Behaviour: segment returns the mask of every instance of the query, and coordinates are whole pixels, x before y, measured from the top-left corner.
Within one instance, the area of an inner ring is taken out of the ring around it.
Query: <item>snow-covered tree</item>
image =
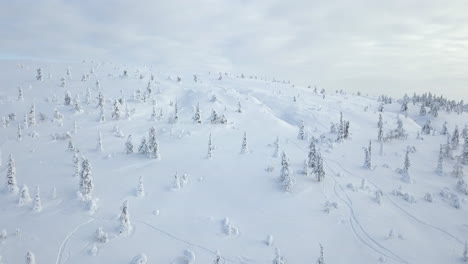
[[[178,113],[178,107],[177,100],[174,105],[174,113],[173,122],[176,123],[177,123],[179,118]]]
[[[462,161],[461,157],[458,157],[456,160],[456,161],[453,168],[452,174],[454,177],[461,178],[464,176]]]
[[[282,167],[281,169],[280,176],[281,186],[283,190],[287,192],[291,192],[295,184],[296,180],[292,177],[291,172],[289,168],[289,161],[285,153],[286,152],[282,152],[282,158],[281,163]]]
[[[463,149],[461,155],[462,163],[466,165],[468,164],[468,137],[465,137],[464,140]]]
[[[18,124],[17,127],[17,140],[20,141],[22,140],[22,129],[20,124]]]
[[[453,149],[457,149],[459,144],[459,136],[460,138],[458,126],[457,124],[452,135],[451,141],[452,147]]]
[[[32,252],[28,251],[26,254],[26,262],[24,263],[29,264],[36,264],[36,261],[35,256]]]
[[[364,162],[364,167],[368,169],[371,169],[371,159],[370,155],[369,150],[368,148],[363,148],[365,157]]]
[[[436,172],[438,175],[442,176],[443,174],[443,157],[444,159],[443,152],[443,146],[444,145],[440,144],[440,148],[439,152],[437,165]]]
[[[67,78],[70,80],[72,80],[72,78],[71,69],[69,68],[67,68],[66,71]]]
[[[18,189],[16,177],[16,171],[15,160],[13,159],[11,153],[9,156],[9,160],[7,166],[6,184],[6,188],[9,193],[17,193],[18,191]]]
[[[208,146],[207,157],[209,159],[213,158],[212,157],[212,152],[214,149],[212,142],[212,136],[210,132],[209,137]]]
[[[35,197],[33,201],[33,206],[32,210],[35,212],[41,212],[42,210],[42,204],[40,196],[40,189],[38,185],[36,188],[36,190]]]
[[[105,112],[104,108],[102,108],[100,109],[100,113],[99,120],[97,120],[101,123],[105,122],[106,120],[105,116]]]
[[[275,253],[275,258],[274,258],[272,263],[275,264],[286,264],[286,263],[283,256],[282,257],[278,248],[276,248]]]
[[[236,112],[241,113],[243,112],[241,103],[239,101],[238,103],[238,107],[236,111]]]
[[[132,135],[129,135],[127,138],[126,142],[125,143],[126,154],[130,154],[134,152],[133,148],[134,148],[132,140]]]
[[[324,257],[324,252],[323,247],[320,243],[320,255],[316,262],[316,264],[325,264]]]
[[[30,109],[28,116],[28,125],[31,126],[35,126],[37,124],[36,117],[35,105],[33,104]]]
[[[445,121],[443,124],[441,133],[442,135],[446,135],[448,134],[448,130],[447,125],[448,123]]]
[[[100,243],[107,243],[109,239],[108,238],[108,234],[103,231],[103,227],[99,227],[96,232],[96,241]]]
[[[96,149],[99,152],[101,152],[105,149],[103,148],[102,135],[100,131],[99,130],[97,142]]]
[[[72,101],[71,93],[68,90],[65,94],[64,101],[64,105],[69,106],[71,105]]]
[[[150,157],[154,159],[160,159],[159,148],[159,144],[156,135],[156,129],[155,127],[151,127],[149,131],[148,144],[148,148],[150,152]]]
[[[97,98],[98,100],[98,104],[96,108],[98,108],[103,109],[105,104],[105,99],[102,93],[100,91]]]
[[[121,211],[122,209],[121,214],[119,218],[120,222],[120,228],[119,230],[120,234],[127,235],[131,233],[132,227],[129,216],[128,207],[128,200],[125,200],[122,206]]]
[[[151,117],[151,121],[156,121],[158,117],[157,118],[157,113],[155,105],[153,105],[152,110]]]
[[[24,183],[19,193],[18,203],[20,207],[21,206],[30,202],[31,202],[31,197],[29,191],[29,189]]]
[[[452,158],[453,154],[452,156],[452,150],[451,139],[450,134],[447,134],[447,137],[446,144],[444,144],[444,157],[447,158]]]
[[[18,86],[18,96],[17,100],[19,101],[23,101],[24,100],[23,91],[22,87],[20,86]]]
[[[307,176],[309,176],[309,171],[308,160],[306,160],[308,159],[304,160],[303,167],[303,174]]]
[[[426,109],[424,105],[425,104],[421,104],[421,109],[420,107],[419,115],[422,116],[426,115],[427,111],[426,113]]]
[[[75,113],[79,113],[83,111],[80,101],[80,98],[78,94],[77,94],[74,99],[73,102],[72,107],[73,105],[73,109]]]
[[[43,75],[42,70],[43,69],[39,68],[37,69],[36,70],[36,80],[43,81]]]
[[[66,86],[66,79],[63,77],[61,77],[60,80],[60,86],[63,88],[67,87]]]
[[[411,181],[410,178],[409,169],[411,165],[409,157],[409,149],[407,149],[406,152],[405,156],[403,170],[402,168],[401,172],[405,181],[409,182]]]
[[[431,123],[430,119],[429,121],[428,119],[425,124],[423,126],[421,130],[421,133],[424,134],[429,135],[433,129]]]
[[[311,140],[310,145],[309,143],[308,161],[308,166],[312,168],[315,172],[315,169],[317,161],[317,152],[316,147],[314,141],[315,140]]]
[[[274,143],[275,151],[274,149],[273,157],[278,157],[280,153],[280,149],[279,138],[277,137]]]
[[[76,149],[71,138],[70,140],[69,138],[67,150],[70,151],[75,152]]]
[[[147,137],[143,137],[139,146],[138,151],[139,153],[144,154],[148,154],[150,150],[149,149],[146,138]]]
[[[82,199],[86,201],[88,201],[92,199],[92,197],[94,189],[94,185],[92,175],[92,168],[87,158],[83,158],[81,171],[80,178],[80,194]]]
[[[303,140],[305,140],[306,136],[305,135],[305,128],[304,123],[302,120],[299,127],[298,138],[298,139]]]
[[[112,115],[111,115],[113,119],[119,120],[121,117],[120,103],[116,100],[115,99],[113,106],[113,108]]]
[[[283,151],[281,154],[281,169],[280,173],[279,182],[284,182],[287,177],[289,177],[290,174],[289,161],[287,157],[285,152]]]
[[[317,181],[320,182],[324,180],[325,176],[325,172],[323,166],[323,159],[320,153],[321,152],[317,152],[316,163],[315,173],[317,178]]]
[[[212,124],[216,124],[218,121],[218,117],[217,113],[213,108],[212,113],[210,117],[210,121]]]
[[[383,141],[383,127],[382,114],[379,114],[378,129],[378,141]]]
[[[199,104],[198,102],[196,108],[195,113],[193,119],[195,123],[201,124],[202,122],[201,117],[201,113],[199,105]]]
[[[138,185],[137,190],[137,196],[139,197],[143,197],[145,194],[143,182],[143,178],[144,177],[140,176]]]
[[[246,132],[244,132],[242,144],[240,153],[243,154],[245,154],[249,152],[248,146],[247,143],[247,137]]]

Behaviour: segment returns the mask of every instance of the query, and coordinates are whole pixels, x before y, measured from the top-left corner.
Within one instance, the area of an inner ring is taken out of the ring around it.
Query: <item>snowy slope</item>
[[[146,254],[149,263],[186,263],[184,251],[188,249],[195,255],[194,263],[212,263],[219,253],[223,263],[272,263],[277,247],[287,263],[314,263],[319,256],[319,243],[323,244],[326,263],[462,263],[463,246],[468,236],[468,207],[466,196],[456,190],[457,178],[450,175],[455,161],[444,160],[444,176],[435,174],[440,143],[445,144],[446,137],[437,133],[416,140],[416,135],[427,118],[418,116],[419,106],[410,104],[409,117],[400,116],[409,135],[407,140],[394,140],[384,144],[384,153],[380,155],[377,139],[378,103],[375,98],[328,91],[325,98],[311,89],[258,79],[238,78],[236,74],[224,75],[220,81],[217,73],[196,73],[199,81],[193,82],[193,73],[168,73],[158,69],[91,62],[74,62],[0,61],[0,117],[15,112],[18,118],[0,131],[1,168],[2,181],[6,182],[8,154],[15,159],[18,185],[27,185],[33,198],[36,186],[40,186],[43,211],[32,212],[32,204],[18,206],[18,195],[7,192],[3,186],[0,195],[0,229],[6,229],[8,236],[0,243],[0,253],[3,263],[24,263],[27,250],[33,252],[38,263],[101,263],[128,264],[140,253]],[[315,176],[302,174],[304,161],[307,157],[309,141],[297,138],[300,123],[304,122],[307,136],[333,138],[329,124],[339,122],[340,111],[350,123],[351,136],[342,143],[324,141],[317,145],[324,157],[325,181],[317,182]],[[74,177],[73,152],[67,151],[68,140],[53,139],[54,134],[64,135],[68,130],[80,155],[88,158],[91,163],[98,209],[93,213],[78,199],[79,179]],[[137,153],[125,154],[127,135],[132,135],[135,150],[152,125],[156,128],[161,157],[159,161]],[[296,183],[291,193],[284,192],[277,181],[280,173],[280,157],[273,157],[275,137],[289,158]],[[468,121],[468,114],[441,113],[432,123],[439,132],[445,120],[451,132],[457,124],[461,129]],[[152,120],[153,100],[141,102],[132,98],[137,89],[145,92],[151,73],[156,77],[151,83],[156,112],[163,112],[162,120]],[[127,236],[119,234],[119,217],[124,200],[129,200],[129,213],[133,231]],[[395,169],[402,168],[407,146],[415,146],[416,152],[410,154],[412,183],[405,183]],[[130,119],[112,120],[113,101],[123,97],[132,114]],[[385,105],[383,116],[385,132],[395,127],[400,104]],[[17,128],[34,103],[39,124],[22,130],[22,141],[17,140]],[[373,170],[363,169],[364,156],[362,148],[367,146],[369,140],[373,140]],[[79,98],[83,111],[79,113],[63,103],[66,91]],[[105,98],[105,122],[99,122],[100,110],[96,107],[99,88]],[[453,201],[439,194],[444,187],[460,198],[461,208],[454,208]],[[227,118],[228,124],[211,124],[209,119],[213,109]],[[97,243],[94,236],[99,226],[109,235],[108,243]],[[174,189],[176,171],[180,177],[187,172],[189,181],[179,189]],[[202,125],[192,121],[197,103],[201,106]],[[414,204],[393,193],[401,186],[401,192],[414,196]],[[145,197],[136,197],[139,177],[143,177]],[[247,135],[249,153],[240,154],[244,131]],[[227,236],[224,223],[226,217],[237,231]],[[64,115],[63,123],[52,122],[55,108]],[[207,159],[209,133],[215,146],[211,159]],[[175,124],[167,121],[173,114],[177,101],[179,120]],[[99,131],[102,135],[103,151],[96,151]],[[375,191],[383,192],[381,206],[375,200]],[[43,81],[36,80],[36,68],[42,68]],[[88,87],[93,97],[89,104],[84,103]],[[423,200],[427,192],[433,195],[434,203]],[[113,135],[117,124],[125,137]],[[274,236],[273,246],[264,243],[269,235]],[[18,86],[22,87],[24,100],[18,100]],[[337,207],[325,212],[329,203],[336,203]],[[72,79],[67,78],[66,68],[71,69]],[[83,74],[89,74],[89,80],[81,81]],[[61,87],[61,77],[66,79],[66,87]],[[95,244],[97,248],[96,256],[90,253]],[[47,119],[39,121],[39,113],[43,113]],[[50,197],[55,186],[57,198]],[[77,133],[73,133],[75,120],[78,126]],[[239,101],[242,106],[242,113],[237,112]],[[128,77],[123,76],[123,70],[128,70]],[[34,130],[39,135],[30,137]],[[393,229],[393,237],[387,237]]]

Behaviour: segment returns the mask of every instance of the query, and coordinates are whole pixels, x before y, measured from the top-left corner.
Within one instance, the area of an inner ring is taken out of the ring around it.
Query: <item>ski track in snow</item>
[[[347,196],[344,190],[334,177],[333,179],[335,183],[333,189],[334,193],[348,208],[350,212],[350,216],[349,220],[352,231],[359,240],[365,245],[372,250],[390,259],[403,263],[408,263],[407,261],[389,249],[383,246],[370,236],[365,230],[360,223],[355,214],[351,199]],[[287,141],[295,144],[302,152],[307,152],[293,140],[288,137]],[[348,201],[347,201],[342,197],[339,194],[336,190],[336,185],[338,185]],[[326,161],[325,164],[332,173],[336,175],[336,174]],[[358,230],[356,230],[354,224],[358,226]]]
[[[75,233],[82,227],[94,221],[94,218],[91,218],[86,221],[77,226],[77,227],[68,234],[67,234],[65,238],[61,244],[59,248],[59,250],[57,256],[56,264],[61,264],[63,253],[65,249],[68,242]]]
[[[155,226],[146,222],[138,220],[133,220],[133,222],[138,223],[140,223],[152,229],[173,239],[183,243],[192,247],[200,249],[214,256],[215,257],[217,256],[216,252],[205,247],[200,245],[195,244],[184,239],[175,236],[170,233]],[[234,263],[235,261],[231,259],[221,256],[220,256],[223,261],[226,262],[230,262]]]
[[[410,213],[401,207],[386,194],[383,192],[380,187],[370,180],[366,178],[366,181],[372,184],[377,190],[382,191],[384,198],[385,197],[396,207],[406,215],[417,222],[421,224],[441,232],[442,233],[450,237],[462,245],[465,243],[460,239],[453,235],[449,232],[441,228],[428,223],[420,219],[414,215]],[[337,164],[341,169],[352,175],[356,177],[361,178],[353,173],[344,168],[338,161],[330,159],[327,159]]]

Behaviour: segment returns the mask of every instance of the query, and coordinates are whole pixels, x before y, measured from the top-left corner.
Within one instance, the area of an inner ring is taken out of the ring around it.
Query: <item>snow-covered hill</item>
[[[320,243],[323,247],[325,263],[461,263],[468,232],[468,206],[461,179],[451,175],[458,156],[468,149],[462,136],[451,158],[443,158],[443,175],[436,174],[440,145],[448,141],[442,130],[445,120],[451,137],[456,125],[460,134],[468,119],[466,112],[460,115],[440,110],[437,119],[427,115],[419,116],[420,104],[409,103],[407,115],[400,113],[401,103],[385,104],[383,112],[378,111],[381,103],[372,97],[318,90],[239,74],[165,72],[161,69],[92,62],[75,62],[0,61],[0,115],[5,117],[0,133],[2,187],[0,197],[0,245],[1,264],[26,263],[26,252],[32,252],[37,263],[73,264],[78,263],[152,263],[214,263],[219,255],[219,263],[314,263],[320,256]],[[304,174],[304,163],[307,159],[311,140],[323,159],[324,179],[319,182],[311,166]],[[400,119],[408,138],[387,140],[381,144],[377,141],[379,113],[382,117],[384,135],[388,135]],[[138,153],[142,137],[150,143],[149,131],[154,126],[156,135],[151,154]],[[338,141],[341,112],[344,124],[349,121],[349,137]],[[368,152],[369,139],[372,143],[372,169],[364,168],[364,147]],[[406,177],[397,171],[403,168],[406,152],[411,163]],[[418,135],[427,120],[431,120],[434,132]],[[32,198],[18,203],[25,184]],[[9,158],[10,153],[14,161],[16,184],[12,179]],[[285,173],[285,163],[289,164],[286,184],[279,181],[281,173]],[[134,153],[127,153],[126,143],[130,134]],[[36,185],[40,190],[41,209],[36,199]],[[102,107],[98,107],[99,93],[104,98]],[[303,122],[304,140],[298,137]],[[337,132],[330,133],[331,123],[335,124]],[[42,81],[37,79],[37,69],[41,69]],[[70,105],[66,105],[67,90],[70,95]],[[199,105],[200,119],[194,120]],[[282,163],[282,150],[288,157]],[[102,230],[98,240],[96,234],[101,226]]]

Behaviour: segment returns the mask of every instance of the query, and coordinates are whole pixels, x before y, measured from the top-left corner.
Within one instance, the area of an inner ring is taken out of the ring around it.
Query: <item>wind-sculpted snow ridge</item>
[[[464,243],[468,237],[466,166],[468,162],[468,119],[466,104],[428,93],[395,99],[384,95],[377,97],[313,86],[303,87],[287,82],[242,73],[170,72],[148,66],[134,66],[92,61],[73,62],[0,61],[0,172],[2,181],[0,195],[0,263],[54,263],[59,264],[96,263],[276,263],[462,263],[468,256]]]

